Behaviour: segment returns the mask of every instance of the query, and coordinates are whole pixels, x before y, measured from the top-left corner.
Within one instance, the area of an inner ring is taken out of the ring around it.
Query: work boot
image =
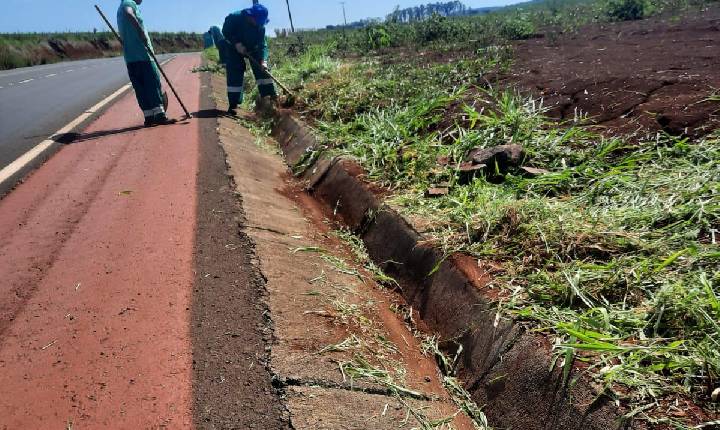
[[[153,117],[145,117],[144,123],[144,127],[151,127],[154,125],[153,121]]]
[[[159,114],[154,116],[153,119],[153,125],[169,125],[177,123],[177,119],[171,119],[166,116],[166,114],[162,113],[164,114]]]

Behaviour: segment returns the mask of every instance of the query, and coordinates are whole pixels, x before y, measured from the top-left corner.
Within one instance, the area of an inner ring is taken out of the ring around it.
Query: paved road
[[[245,428],[284,429],[283,408],[271,384],[271,377],[263,363],[267,356],[265,309],[259,305],[263,292],[252,262],[252,244],[237,230],[242,214],[227,175],[225,155],[218,143],[216,113],[200,75],[190,71],[201,63],[200,54],[179,56],[165,68],[189,109],[198,114],[194,119],[166,127],[142,128],[143,117],[131,92],[122,96],[12,192],[0,199],[0,386],[6,395],[0,395],[0,429],[108,428],[139,429]],[[171,101],[168,114],[181,117],[179,104]]]
[[[51,135],[78,116],[87,109],[106,97],[128,82],[127,72],[122,58],[112,58],[69,62],[4,71],[0,71],[0,170],[37,144]]]
[[[189,428],[191,424],[191,352],[189,311],[193,279],[193,254],[200,120],[186,121],[173,126],[145,129],[133,93],[126,94],[90,125],[78,140],[66,146],[0,202],[0,386],[13,396],[0,396],[0,428],[66,428],[73,424],[78,428]],[[166,68],[191,110],[199,109],[200,79],[189,71],[200,63],[200,55],[179,57]],[[180,116],[178,104],[170,105],[170,115]]]

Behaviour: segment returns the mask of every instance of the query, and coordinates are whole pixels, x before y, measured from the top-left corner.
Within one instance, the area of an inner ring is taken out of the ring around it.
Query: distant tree
[[[392,13],[386,17],[386,22],[393,22],[406,23],[427,20],[435,14],[446,17],[453,16],[464,15],[468,13],[469,8],[460,1],[456,0],[455,1],[430,3],[402,9],[397,5]]]

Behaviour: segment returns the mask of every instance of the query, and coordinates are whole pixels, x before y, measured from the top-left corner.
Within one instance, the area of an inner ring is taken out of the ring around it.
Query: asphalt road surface
[[[129,81],[123,58],[114,58],[67,62],[5,71],[0,71],[0,170],[6,166],[40,142],[46,139],[95,104],[114,92]],[[170,56],[160,56],[160,62]]]

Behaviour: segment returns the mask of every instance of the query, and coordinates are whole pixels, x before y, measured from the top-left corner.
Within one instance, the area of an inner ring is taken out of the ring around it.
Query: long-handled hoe
[[[268,69],[263,67],[256,59],[248,55],[244,56],[256,67],[260,69],[264,69],[268,76],[287,94],[288,98],[285,103],[286,105],[290,106],[294,105],[296,99],[296,95],[291,91],[280,81],[276,77],[272,75]]]
[[[181,106],[185,114],[185,119],[189,119],[193,117],[189,112],[180,98],[178,94],[173,85],[167,76],[162,68],[160,63],[147,42],[145,42],[145,47],[147,51],[157,66],[160,72]],[[121,46],[123,42],[121,38],[100,8],[99,6],[95,5],[95,8],[105,22],[121,44]],[[143,39],[142,34],[140,39]]]

